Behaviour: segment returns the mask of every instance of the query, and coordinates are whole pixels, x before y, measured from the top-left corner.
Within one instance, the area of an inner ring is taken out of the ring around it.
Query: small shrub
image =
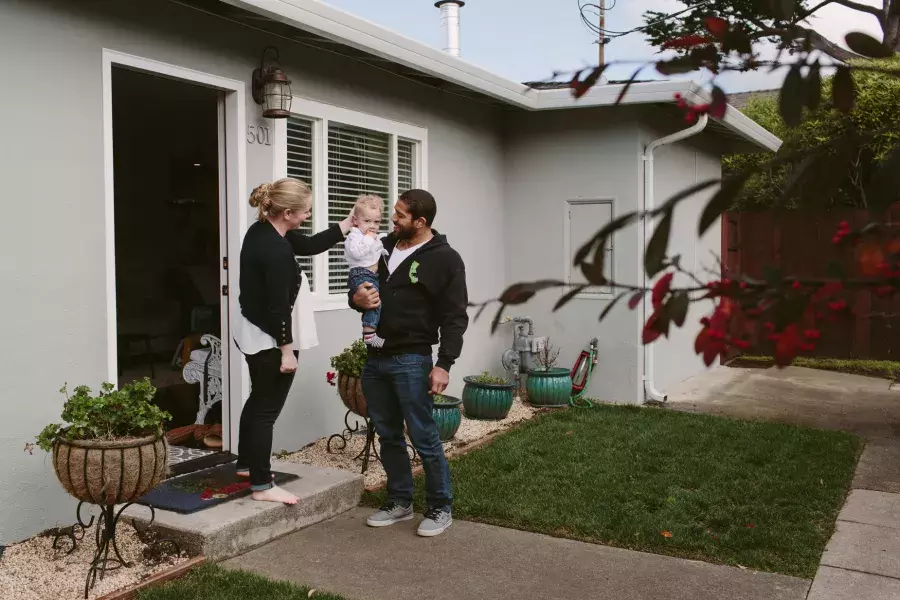
[[[37,445],[49,453],[57,440],[90,440],[109,441],[130,439],[154,435],[162,435],[164,422],[171,419],[171,415],[152,403],[156,390],[147,377],[116,390],[112,383],[102,383],[99,395],[94,396],[88,386],[77,386],[70,397],[65,384],[59,391],[67,398],[61,414],[63,424],[53,423],[46,426],[36,438]]]
[[[471,381],[475,383],[490,385],[510,385],[510,383],[504,378],[499,377],[491,375],[489,372],[485,371],[479,375],[472,378]]]
[[[355,342],[346,348],[338,355],[331,358],[330,364],[335,371],[343,375],[359,378],[360,377],[368,356],[366,345],[362,339],[357,339]]]

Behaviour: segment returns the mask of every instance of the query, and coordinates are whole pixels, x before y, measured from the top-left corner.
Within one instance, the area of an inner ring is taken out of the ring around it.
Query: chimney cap
[[[439,0],[435,3],[435,7],[440,7],[445,4],[456,4],[460,7],[462,7],[466,4],[464,0]]]

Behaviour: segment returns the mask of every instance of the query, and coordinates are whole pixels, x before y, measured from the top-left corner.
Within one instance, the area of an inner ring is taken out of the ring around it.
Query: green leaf
[[[689,57],[677,57],[667,61],[661,61],[656,64],[656,68],[659,73],[666,76],[687,73],[700,69],[698,63]]]
[[[800,65],[795,64],[790,69],[783,83],[780,93],[779,107],[782,118],[789,127],[796,127],[802,122],[802,110],[806,100],[805,83],[800,69]]]
[[[522,304],[528,301],[538,292],[549,288],[558,287],[563,287],[565,283],[558,280],[539,280],[539,281],[523,283],[517,283],[510,286],[501,294],[499,301],[505,305],[515,305]]]
[[[811,65],[805,81],[806,105],[809,110],[814,111],[818,109],[821,101],[822,90],[821,67],[817,60],[815,63]]]
[[[670,209],[665,215],[656,228],[647,246],[645,256],[644,264],[647,275],[651,278],[663,270],[666,253],[668,246],[672,223],[673,212]]]
[[[593,238],[580,247],[576,253],[573,262],[573,266],[579,266],[595,248],[599,242],[599,244],[605,243],[606,238],[610,235],[626,226],[638,218],[638,212],[630,212],[614,219],[595,234]]]
[[[745,171],[722,180],[722,186],[707,204],[700,218],[698,226],[698,235],[701,236],[718,220],[722,213],[726,211],[740,192],[752,171]]]
[[[877,167],[870,179],[865,193],[868,200],[868,208],[879,216],[881,211],[885,210],[892,203],[897,200],[900,187],[900,143],[893,148],[893,149]]]
[[[674,209],[677,203],[699,192],[714,186],[720,183],[720,179],[715,178],[705,180],[683,189],[669,198],[661,205],[651,212],[651,215],[655,215],[670,211]]]
[[[557,311],[564,306],[579,294],[589,287],[588,285],[579,285],[574,287],[567,292],[558,300],[553,309],[553,313]]]
[[[850,32],[845,37],[845,41],[850,49],[860,55],[871,58],[893,58],[894,52],[876,39],[862,32]]]
[[[851,70],[845,64],[838,67],[832,80],[832,87],[833,101],[835,108],[845,113],[849,113],[852,109],[854,105],[856,96],[856,89]]]
[[[685,292],[678,292],[671,298],[667,304],[669,313],[673,322],[679,327],[683,326],[686,319],[690,303],[689,295]]]
[[[636,80],[638,76],[645,67],[645,65],[642,65],[634,71],[632,75],[626,83],[615,101],[614,105],[618,105],[621,103],[631,86]]]
[[[601,313],[597,322],[601,322],[611,311],[623,296],[627,294],[627,292],[623,292],[616,296],[614,299],[610,301]]]

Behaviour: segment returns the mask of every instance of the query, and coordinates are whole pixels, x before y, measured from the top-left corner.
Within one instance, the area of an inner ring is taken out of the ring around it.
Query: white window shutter
[[[314,184],[313,177],[314,170],[313,133],[314,123],[310,120],[292,117],[287,120],[287,176],[303,181],[312,188]],[[316,292],[316,276],[313,257],[296,257],[297,262],[302,268],[308,279],[311,291]],[[312,235],[315,231],[314,222],[316,218],[314,210],[312,217],[302,224],[300,230],[303,234]]]

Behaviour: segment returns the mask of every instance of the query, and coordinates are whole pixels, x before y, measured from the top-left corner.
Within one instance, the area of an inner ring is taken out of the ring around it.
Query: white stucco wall
[[[658,148],[654,154],[654,171],[655,201],[658,206],[680,191],[696,183],[721,176],[721,160],[717,150],[702,138],[686,140]],[[718,274],[721,251],[721,227],[718,221],[699,239],[697,235],[697,227],[702,210],[717,188],[711,189],[694,195],[680,202],[674,213],[673,226],[670,236],[669,255],[681,254],[681,265],[705,281],[710,281],[709,269]],[[683,328],[672,326],[668,338],[663,337],[653,343],[651,351],[655,353],[652,377],[655,388],[664,395],[675,385],[706,369],[701,356],[694,354],[694,341],[700,328],[699,322],[702,317],[711,314],[713,306],[709,301],[692,304]],[[642,128],[641,137],[643,146],[669,133]],[[675,286],[693,286],[688,276],[678,274],[673,281]]]
[[[639,128],[631,119],[632,111],[624,109],[583,109],[560,112],[518,114],[510,116],[506,123],[507,144],[505,216],[507,282],[565,278],[565,264],[573,259],[563,250],[567,201],[580,199],[614,198],[613,215],[619,215],[638,209],[639,155]],[[535,320],[536,336],[550,336],[553,345],[561,349],[559,366],[569,368],[591,337],[599,337],[599,362],[585,395],[603,400],[631,403],[637,400],[637,332],[634,313],[621,301],[600,324],[597,319],[609,302],[609,298],[577,298],[554,314],[552,308],[561,295],[556,292],[543,292],[525,305],[509,308],[508,314],[530,316]],[[615,234],[615,277],[624,282],[634,282],[637,274],[638,231],[632,226]],[[511,344],[512,331],[508,325],[501,329],[504,343]]]
[[[499,225],[504,219],[504,154],[498,118],[491,107],[437,91],[343,58],[226,22],[163,0],[138,3],[9,0],[0,4],[0,70],[8,82],[18,82],[20,92],[0,94],[0,114],[6,115],[0,161],[0,194],[6,201],[7,217],[0,222],[0,275],[4,280],[2,336],[5,342],[0,349],[0,497],[0,544],[10,543],[57,523],[71,523],[75,504],[59,486],[44,452],[27,455],[22,448],[46,423],[58,420],[63,398],[56,392],[63,383],[97,386],[107,375],[103,140],[101,98],[101,48],[106,48],[246,82],[248,123],[263,124],[249,94],[249,80],[263,46],[278,44],[283,68],[292,77],[295,94],[427,128],[429,133],[429,188],[440,205],[436,225],[466,261],[471,299],[491,298],[503,287],[505,247]],[[324,382],[329,359],[358,335],[359,316],[348,310],[316,313],[320,347],[303,353],[292,394],[276,428],[274,450],[294,449],[341,428],[344,410],[334,390]],[[453,371],[450,393],[460,394],[463,375],[498,365],[503,340],[487,336],[488,319],[471,325],[461,359]],[[273,175],[273,147],[247,146],[247,191]]]

